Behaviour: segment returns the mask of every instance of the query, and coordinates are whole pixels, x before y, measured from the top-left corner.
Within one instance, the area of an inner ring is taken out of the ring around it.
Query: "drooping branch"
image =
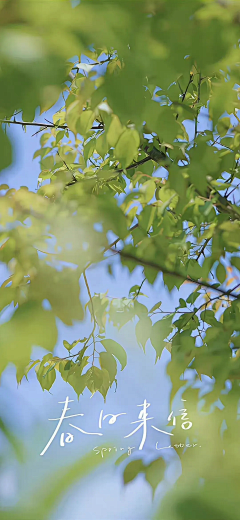
[[[233,289],[226,291],[207,282],[200,280],[194,278],[187,275],[186,276],[177,271],[173,271],[169,270],[165,267],[161,266],[154,262],[146,260],[142,258],[139,258],[131,254],[124,251],[118,250],[110,249],[111,251],[119,254],[123,258],[134,261],[139,264],[143,266],[150,267],[156,270],[165,274],[174,276],[182,280],[183,282],[186,281],[193,283],[193,284],[201,286],[213,291],[217,292],[221,295],[223,295],[234,298],[240,300],[240,296],[233,293]]]

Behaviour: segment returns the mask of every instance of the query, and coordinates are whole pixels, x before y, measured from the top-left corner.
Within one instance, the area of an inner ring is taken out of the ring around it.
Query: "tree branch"
[[[127,170],[138,167],[140,165],[152,159],[150,156],[148,156],[138,162],[136,162],[132,164],[124,169],[116,169],[117,174],[107,179],[107,182],[109,182],[117,178],[118,177],[120,173],[122,173],[126,170]],[[76,183],[77,182],[79,182],[76,179],[75,181],[71,181],[64,186],[67,187]],[[90,177],[93,178],[95,177]]]
[[[27,126],[43,127],[41,128],[43,129],[48,128],[61,129],[70,130],[67,125],[56,125],[53,123],[46,123],[28,122],[24,121],[20,122],[20,121],[4,119],[0,119],[0,123],[4,124],[8,124],[21,125],[22,127]],[[102,125],[100,125],[98,126],[90,128],[93,130],[96,129],[101,129],[102,127]]]
[[[188,91],[188,89],[190,85],[193,81],[193,74],[190,73],[190,76],[189,81],[186,87],[185,91],[182,95],[182,102],[183,102],[185,98]]]
[[[179,81],[178,84],[181,91],[182,101],[182,103],[183,103],[185,99],[187,93],[190,85],[193,81],[193,74],[190,73],[190,77],[187,85],[184,92],[183,91],[181,87]],[[179,115],[178,113],[176,116],[176,120],[178,119]]]
[[[86,65],[94,66],[98,66],[114,60],[116,57],[114,58],[111,56],[106,59],[98,62],[90,63],[86,63]],[[76,66],[71,69],[72,70],[81,70],[81,67]]]
[[[204,253],[204,251],[207,245],[212,238],[211,236],[210,238],[206,239],[199,252],[196,259],[197,261],[203,253],[204,257],[205,256]]]
[[[240,299],[240,295],[233,294],[231,290],[226,291],[222,289],[215,287],[207,282],[202,281],[188,276],[186,276],[177,271],[171,271],[164,267],[160,266],[154,262],[146,260],[142,258],[135,257],[135,256],[120,250],[116,251],[117,250],[110,249],[111,251],[116,252],[123,258],[135,261],[143,266],[150,267],[162,273],[172,275],[184,281],[188,281],[197,285],[208,288],[210,290],[217,292],[221,295],[232,297],[236,299]]]

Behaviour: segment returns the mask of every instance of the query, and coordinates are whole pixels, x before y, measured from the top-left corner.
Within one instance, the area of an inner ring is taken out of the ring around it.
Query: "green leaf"
[[[64,367],[64,371],[69,371],[72,365],[72,361],[70,360],[68,361],[67,361]]]
[[[152,267],[146,266],[144,268],[144,273],[148,282],[152,284],[154,283],[157,277],[158,273],[156,269],[152,269]]]
[[[36,371],[38,380],[43,390],[45,390],[49,391],[53,384],[56,378],[56,373],[55,369],[49,370],[49,366],[48,364],[45,368],[41,363],[39,367]]]
[[[214,126],[218,121],[219,117],[225,112],[231,113],[233,109],[233,105],[234,97],[237,95],[233,88],[232,80],[230,84],[226,83],[222,77],[222,81],[216,82],[213,86],[212,93],[209,106],[210,117],[212,118]],[[219,130],[222,130],[221,125]]]
[[[161,356],[162,351],[165,345],[164,341],[169,335],[173,328],[172,323],[173,314],[172,314],[167,317],[162,319],[162,320],[156,322],[152,327],[151,336],[150,338],[152,345],[156,351],[156,354],[159,359]]]
[[[159,483],[163,480],[166,467],[166,464],[163,458],[158,458],[145,467],[145,478],[146,480],[150,485],[152,487],[153,495],[154,496],[156,489]]]
[[[76,129],[77,133],[81,134],[82,136],[86,136],[86,135],[91,128],[93,124],[95,117],[94,112],[90,110],[86,110],[82,112],[79,118],[76,123]]]
[[[115,379],[117,372],[117,364],[115,359],[113,355],[108,352],[100,352],[99,357],[100,364],[101,368],[107,370],[109,377],[110,384],[112,384]]]
[[[140,320],[143,317],[147,317],[148,313],[148,311],[147,307],[136,300],[134,300],[134,309],[135,313],[139,318]]]
[[[129,294],[133,293],[137,293],[140,287],[139,285],[135,285],[131,287],[129,291]]]
[[[135,130],[126,129],[120,136],[115,148],[115,156],[120,162],[123,168],[128,167],[136,156],[138,152],[138,148],[140,144],[140,140],[138,132]]]
[[[41,135],[40,142],[40,143],[43,148],[48,141],[52,135],[51,133],[45,133]],[[63,132],[64,134],[64,131]]]
[[[171,292],[175,286],[176,287],[178,288],[182,285],[183,281],[178,277],[171,274],[164,273],[163,276],[164,283],[165,283],[169,291]]]
[[[150,179],[143,183],[140,188],[140,194],[139,199],[141,203],[147,204],[153,199],[156,187],[155,181]],[[155,212],[153,208],[149,216],[149,210],[144,212],[142,217],[143,219],[143,229],[149,225],[151,225],[151,222]],[[139,222],[141,227],[141,219],[139,216]]]
[[[194,312],[184,312],[186,313],[182,314],[178,320],[174,321],[174,327],[176,327],[180,330],[184,328],[190,321],[194,316]]]
[[[87,371],[87,373],[83,375],[81,374],[82,370],[83,369],[79,368],[71,375],[67,376],[67,381],[72,387],[78,396],[83,393],[84,389],[87,387],[89,379],[89,375]]]
[[[98,368],[99,367],[92,366],[85,375],[88,375],[87,386],[93,395],[95,392],[100,390],[103,384],[104,380],[103,371]]]
[[[89,346],[86,346],[82,348],[79,353],[78,358],[77,356],[78,363],[81,363],[83,359],[83,357],[88,347]],[[87,338],[84,338],[84,340],[87,340]]]
[[[40,164],[41,170],[52,170],[54,167],[54,157],[51,155],[50,155],[46,157],[41,158]]]
[[[69,344],[66,340],[63,340],[63,344],[65,348],[69,351],[73,348],[73,345]]]
[[[75,367],[75,363],[71,360],[65,360],[61,361],[57,367],[57,368],[59,371],[63,380],[66,382],[67,382],[69,374],[70,369],[73,367]]]
[[[56,137],[56,145],[58,145],[61,140],[62,140],[65,135],[65,130],[61,130],[57,132]]]
[[[202,275],[202,269],[197,260],[191,259],[190,259],[188,263],[188,271],[187,273],[191,278],[196,279],[200,278]]]
[[[179,303],[181,308],[187,307],[186,306],[186,302],[183,298],[179,298]]]
[[[95,138],[91,138],[84,146],[84,157],[85,163],[91,157],[93,153],[96,148],[96,140]]]
[[[193,304],[200,295],[200,292],[196,291],[192,293],[188,296],[188,297],[186,301],[188,303]]]
[[[53,356],[53,354],[51,353],[49,353],[45,355],[42,359],[41,363],[41,367],[43,367],[46,363],[47,362],[50,360],[52,360]]]
[[[170,107],[163,106],[160,109],[158,118],[155,126],[155,130],[158,134],[161,140],[166,143],[172,143],[176,137],[178,133],[180,133],[180,127]]]
[[[213,327],[220,327],[220,325],[216,318],[215,319],[215,314],[213,310],[206,309],[201,312],[200,317],[203,322],[207,323]]]
[[[76,100],[68,106],[66,114],[66,122],[69,129],[75,134],[77,133],[77,129],[76,126],[80,116],[82,108],[82,103],[78,100]],[[55,120],[54,123],[56,124]]]
[[[162,302],[160,301],[154,305],[150,310],[149,313],[151,313],[160,308],[162,304]]]
[[[154,218],[157,210],[155,207],[149,206],[145,206],[140,214],[138,218],[140,228],[145,231],[149,231],[154,221]],[[150,199],[151,201],[153,188],[151,183],[149,192],[150,192]],[[154,185],[154,190],[155,188],[155,183]]]
[[[2,287],[4,286],[0,287],[0,312],[14,300],[16,293],[16,288],[12,287]]]
[[[223,284],[226,278],[226,271],[224,266],[219,262],[216,270],[216,274],[217,278],[221,284]]]
[[[104,402],[106,402],[106,396],[110,386],[111,385],[109,377],[109,373],[106,369],[102,368],[101,372],[102,374],[102,379],[103,377],[102,383],[99,389],[99,391],[102,395],[104,398]]]
[[[58,334],[54,315],[52,311],[44,310],[39,302],[33,301],[29,301],[18,307],[11,319],[0,326],[0,349],[1,353],[0,364],[0,372],[11,362],[17,366],[29,363],[32,347],[36,346],[40,346],[48,350],[53,350],[56,343]]]
[[[217,130],[220,136],[223,137],[228,131],[231,125],[231,122],[229,117],[223,117],[218,121],[217,126]]]
[[[16,374],[17,383],[20,384],[24,376],[25,376],[27,380],[27,375],[30,370],[35,366],[40,363],[40,361],[39,359],[35,361],[31,363],[30,362],[28,366],[18,366]]]
[[[111,354],[117,358],[121,365],[121,369],[122,371],[125,367],[127,363],[127,355],[124,349],[120,344],[113,340],[109,339],[104,339],[106,340],[101,340],[101,342],[103,346],[109,354]]]
[[[6,133],[3,130],[1,125],[0,127],[0,171],[5,169],[6,168],[11,165],[12,161],[12,149],[10,141]]]
[[[104,132],[96,141],[96,150],[99,155],[103,158],[104,158],[107,153],[109,149],[105,133]],[[111,174],[109,171],[109,177],[110,176],[112,175],[112,171]],[[103,173],[105,173],[103,170],[102,174]],[[108,172],[106,172],[107,175],[108,173]]]
[[[145,468],[144,463],[143,465],[142,459],[137,459],[135,460],[130,462],[125,468],[123,475],[124,484],[126,485],[127,484],[136,478],[139,473],[144,472]]]
[[[107,134],[107,139],[110,147],[115,147],[119,138],[123,132],[124,130],[124,128],[121,123],[119,119],[116,115],[112,115],[112,120],[109,127]]]
[[[145,346],[148,339],[150,338],[152,326],[152,322],[150,318],[147,316],[142,318],[138,321],[138,322],[135,329],[136,337],[138,342],[142,347],[145,352]]]

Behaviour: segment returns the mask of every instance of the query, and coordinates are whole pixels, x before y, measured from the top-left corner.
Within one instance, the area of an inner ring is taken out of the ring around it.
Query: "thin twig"
[[[63,160],[58,150],[57,153],[60,158],[63,162],[63,163],[67,169],[68,171],[72,173],[72,178],[73,182],[75,180],[75,176],[74,172],[67,164],[64,159]]]
[[[137,299],[139,295],[143,285],[146,280],[146,276],[141,283],[137,292],[134,298],[133,299],[133,300]]]
[[[201,310],[201,308],[205,307],[205,313],[206,311],[207,305],[211,302],[219,298],[219,296],[211,298],[209,298],[209,300],[200,305],[198,308],[191,312],[191,311],[189,312],[190,316],[188,320],[184,323],[184,327],[186,326],[193,317],[194,316]],[[174,337],[178,334],[178,330],[171,338],[171,342],[172,341]],[[205,315],[204,313],[204,317],[202,321],[206,320],[205,319]],[[182,314],[188,314],[188,312],[186,312]],[[174,326],[174,321],[173,324]]]
[[[64,159],[63,160],[58,150],[57,153],[60,158],[67,169],[67,170],[72,172],[72,170],[67,164]]]
[[[204,244],[202,246],[197,256],[196,260],[199,260],[200,256],[203,254],[205,257],[204,252],[204,251],[207,245],[211,239],[213,237],[209,237],[211,238],[206,239]]]
[[[188,89],[190,85],[193,81],[193,74],[190,74],[190,78],[184,93],[183,92],[182,99],[182,103],[185,99],[186,95],[188,91]]]
[[[182,99],[182,103],[184,102],[186,95],[188,91],[188,89],[193,80],[193,74],[190,74],[190,78],[186,88],[184,92],[183,92],[181,87],[179,83],[178,81],[178,84],[181,91]],[[178,119],[179,115],[178,113],[176,116],[176,120]]]
[[[98,62],[90,63],[86,63],[86,65],[95,66],[101,65],[108,62],[113,61],[113,59],[116,59],[111,57],[113,56],[110,56],[110,57],[102,61]],[[76,67],[78,66],[74,67],[70,70],[81,70],[81,67]]]
[[[226,198],[232,194],[238,187],[239,189],[240,184],[240,182],[236,187],[235,185],[231,192],[226,195],[225,193],[225,198]]]

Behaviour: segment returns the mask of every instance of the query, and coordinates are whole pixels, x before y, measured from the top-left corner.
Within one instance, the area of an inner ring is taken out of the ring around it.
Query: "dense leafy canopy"
[[[0,261],[7,266],[9,276],[0,288],[0,311],[13,303],[15,309],[10,319],[1,324],[0,351],[0,372],[10,363],[16,364],[18,383],[34,367],[42,389],[50,390],[58,371],[80,396],[86,387],[91,393],[100,392],[105,400],[109,388],[127,364],[127,354],[124,348],[105,333],[107,322],[119,329],[133,319],[136,324],[136,338],[144,352],[149,339],[158,361],[165,347],[172,353],[167,372],[172,382],[171,402],[182,386],[195,422],[193,438],[215,437],[216,452],[205,446],[204,464],[194,467],[194,455],[187,450],[182,456],[183,473],[173,499],[167,496],[163,508],[157,514],[157,518],[175,520],[237,518],[229,510],[224,500],[226,488],[231,488],[230,499],[239,509],[237,466],[240,457],[234,451],[239,434],[238,413],[240,371],[240,289],[239,272],[240,208],[238,199],[240,144],[239,94],[240,74],[239,41],[240,1],[176,0],[95,2],[84,0],[74,9],[67,1],[32,2],[24,0],[1,1],[0,12],[0,68],[1,170],[11,164],[12,156],[8,124],[37,125],[41,143],[33,156],[41,165],[37,193],[24,186],[17,190],[1,184]],[[110,299],[107,294],[92,294],[88,281],[87,268],[104,260],[110,275],[113,252],[118,254],[122,265],[132,272],[139,265],[144,269],[142,286],[134,285],[122,299]],[[187,283],[190,293],[186,300],[180,297],[178,306],[166,313],[160,301],[150,309],[140,302],[143,283],[154,284],[160,272],[169,292]],[[67,325],[83,320],[89,312],[93,321],[88,337],[78,338],[71,344],[65,339],[66,355],[61,358],[53,354],[57,339],[57,318]],[[132,461],[124,470],[124,482],[129,483],[141,471],[154,490],[164,475],[164,465],[161,457],[147,467],[139,460]],[[39,105],[43,115],[61,97],[62,106],[49,123],[34,121],[35,111]],[[204,376],[210,377],[211,391],[204,396],[204,408],[199,409],[200,398],[195,383]],[[41,359],[32,363],[31,354],[33,346],[41,346],[49,352]],[[86,286],[89,298],[84,303],[79,290],[82,283]],[[187,387],[182,375],[190,368],[192,384]],[[205,480],[201,498],[197,497],[200,477]],[[211,411],[211,433],[206,419]],[[223,437],[221,427],[224,423],[226,427]]]

